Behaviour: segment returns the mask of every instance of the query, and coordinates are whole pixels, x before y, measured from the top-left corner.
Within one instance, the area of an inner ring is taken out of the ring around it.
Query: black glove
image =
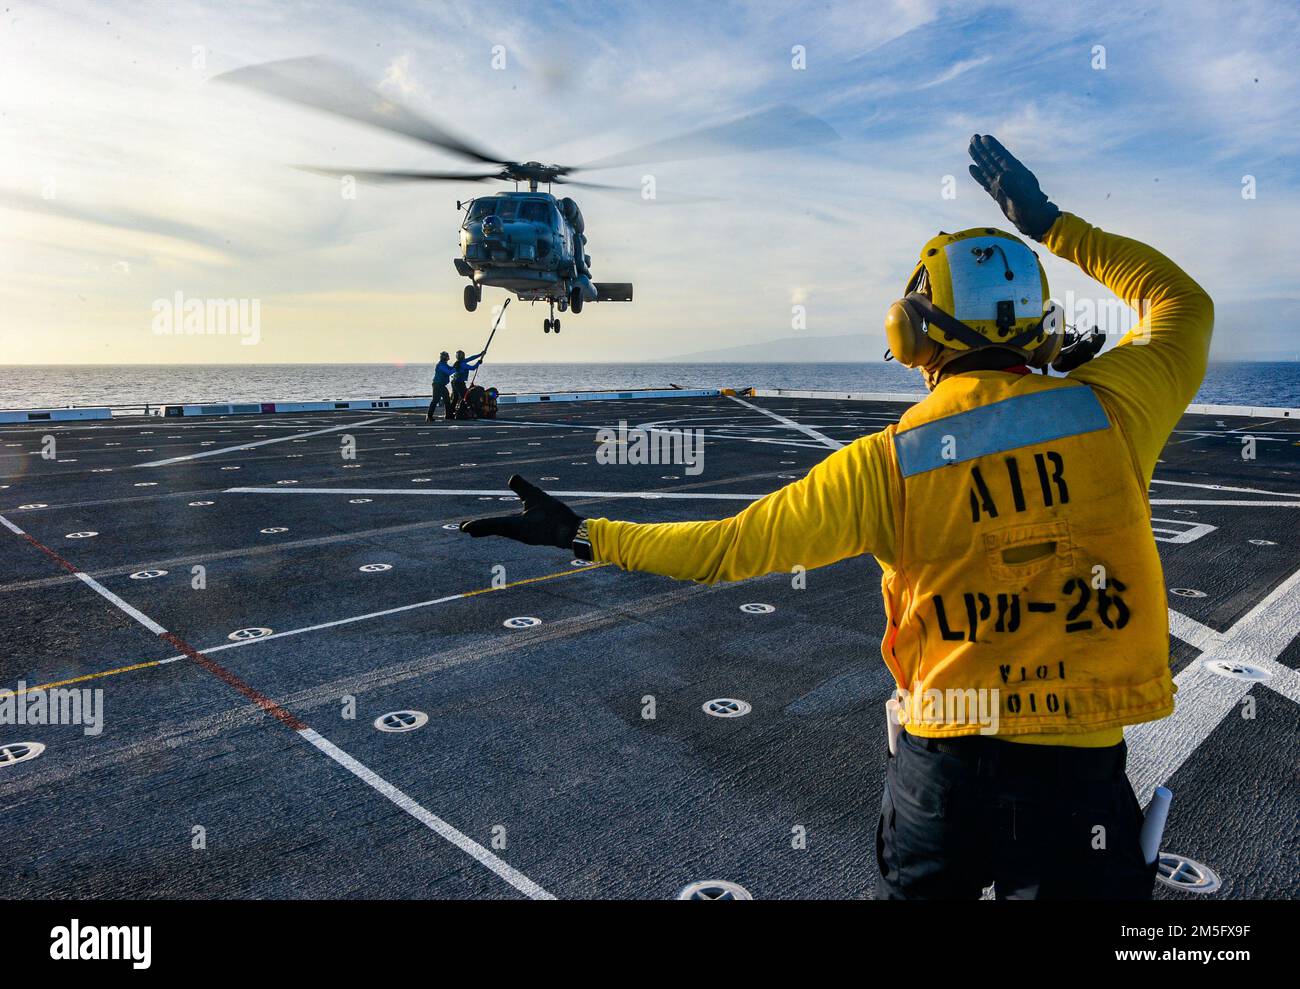
[[[504,536],[529,545],[553,546],[567,550],[571,548],[581,522],[580,517],[558,500],[518,475],[513,475],[508,482],[510,488],[523,500],[524,508],[522,514],[464,521],[460,525],[460,530],[474,537],[493,536]]]
[[[1105,333],[1095,327],[1089,334],[1078,334],[1071,331],[1066,332],[1061,350],[1051,365],[1052,369],[1062,373],[1066,373],[1092,360],[1101,350],[1105,341]]]
[[[1059,208],[1048,200],[1040,188],[1037,178],[1012,155],[992,136],[976,134],[972,137],[968,151],[974,162],[969,168],[970,173],[996,201],[1006,216],[1021,233],[1036,240],[1041,240],[1060,214]]]

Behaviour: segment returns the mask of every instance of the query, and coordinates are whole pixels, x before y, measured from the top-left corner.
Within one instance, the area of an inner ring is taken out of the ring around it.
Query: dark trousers
[[[452,385],[452,404],[451,408],[454,410],[458,409],[467,391],[468,386],[466,381],[460,380],[453,380]]]
[[[441,401],[447,417],[450,418],[452,408],[446,385],[435,385],[433,391],[433,398],[430,404],[427,417],[432,418],[435,416],[437,407]]]
[[[1150,899],[1157,867],[1145,863],[1138,843],[1143,815],[1125,773],[1126,745],[1092,749],[1018,744],[980,735],[939,741],[900,733],[897,755],[888,757],[886,783],[876,837],[877,899],[976,899],[992,883],[998,899]]]

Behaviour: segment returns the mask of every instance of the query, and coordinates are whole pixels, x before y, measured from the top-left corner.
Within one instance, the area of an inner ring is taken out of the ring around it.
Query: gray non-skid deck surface
[[[874,825],[883,778],[883,704],[891,684],[877,653],[882,616],[875,562],[857,559],[810,573],[802,590],[785,574],[711,589],[605,568],[578,568],[562,552],[466,537],[443,527],[468,516],[517,508],[493,493],[516,471],[553,490],[661,494],[653,499],[569,498],[585,514],[642,520],[720,517],[745,502],[673,497],[682,493],[767,493],[824,458],[829,447],[779,417],[845,442],[897,419],[900,405],[755,398],[775,418],[727,398],[503,406],[499,421],[425,424],[422,413],[349,413],[0,426],[0,514],[295,716],[361,765],[358,776],[156,636],[20,536],[0,530],[1,689],[57,683],[104,691],[105,731],[88,738],[79,727],[0,726],[0,742],[42,741],[43,756],[0,769],[5,897],[515,897],[522,891],[427,825],[432,814],[556,897],[671,897],[691,879],[731,878],[761,897],[862,897],[872,893]],[[1294,422],[1186,416],[1156,476],[1152,491],[1164,536],[1204,531],[1189,543],[1161,542],[1173,607],[1188,619],[1173,644],[1181,715],[1129,735],[1135,784],[1169,783],[1176,799],[1164,846],[1220,870],[1226,896],[1295,896],[1298,582],[1285,583],[1299,567],[1300,431]],[[706,430],[705,473],[695,478],[678,466],[598,465],[594,430],[619,421]],[[1262,662],[1272,676],[1254,685],[1201,672],[1202,649]],[[427,713],[426,726],[404,734],[377,732],[375,717],[402,708]],[[706,716],[700,705],[717,696],[748,700],[753,713],[731,721]],[[422,822],[379,790],[380,778],[426,812]],[[270,638],[231,640],[239,629],[271,629]],[[524,615],[542,623],[517,630],[502,623]],[[57,459],[39,456],[45,436],[55,437]],[[1244,435],[1255,436],[1255,460],[1241,457]],[[194,827],[205,828],[207,849],[191,848]],[[346,437],[356,438],[356,460],[340,456]],[[770,614],[741,611],[749,602],[775,606]],[[470,493],[409,495],[424,488]]]

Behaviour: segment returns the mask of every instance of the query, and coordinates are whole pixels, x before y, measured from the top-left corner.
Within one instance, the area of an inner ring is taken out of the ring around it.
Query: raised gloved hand
[[[560,501],[518,475],[513,475],[507,484],[523,501],[524,509],[520,514],[465,521],[460,524],[460,530],[474,537],[503,536],[530,545],[552,546],[570,550],[581,521],[580,517]]]
[[[1051,364],[1052,369],[1062,373],[1066,373],[1092,360],[1101,350],[1105,341],[1105,332],[1095,327],[1090,333],[1082,334],[1071,331],[1066,332],[1061,350]]]
[[[1036,240],[1041,240],[1060,214],[1059,208],[1047,199],[1034,175],[992,136],[976,134],[972,137],[968,151],[974,163],[969,168],[970,173],[996,201],[1006,216],[1021,233]]]

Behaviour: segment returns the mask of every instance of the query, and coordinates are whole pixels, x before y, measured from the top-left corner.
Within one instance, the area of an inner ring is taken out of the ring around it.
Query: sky
[[[463,310],[456,201],[496,190],[491,184],[364,185],[348,200],[336,181],[289,167],[448,169],[465,162],[415,142],[211,80],[243,65],[313,54],[344,62],[386,95],[511,159],[577,164],[784,103],[820,117],[841,137],[830,143],[608,170],[592,178],[637,187],[651,174],[659,197],[580,191],[595,280],[634,282],[634,303],[590,305],[556,336],[541,333],[545,308],[514,302],[492,348],[500,362],[651,360],[745,345],[758,360],[767,341],[861,335],[863,360],[879,359],[883,315],[904,284],[922,244],[937,231],[1008,222],[965,171],[970,134],[993,133],[1031,168],[1060,208],[1163,250],[1215,297],[1217,359],[1300,358],[1294,314],[1300,293],[1294,231],[1300,230],[1300,10],[1294,3],[997,3],[914,0],[862,3],[437,2],[33,3],[5,0],[0,34],[0,363],[428,363],[441,349],[478,348],[505,293],[489,289],[476,314]],[[177,293],[184,299],[242,299],[258,316],[256,337],[159,333]],[[1054,297],[1105,301],[1106,290],[1041,249]]]

